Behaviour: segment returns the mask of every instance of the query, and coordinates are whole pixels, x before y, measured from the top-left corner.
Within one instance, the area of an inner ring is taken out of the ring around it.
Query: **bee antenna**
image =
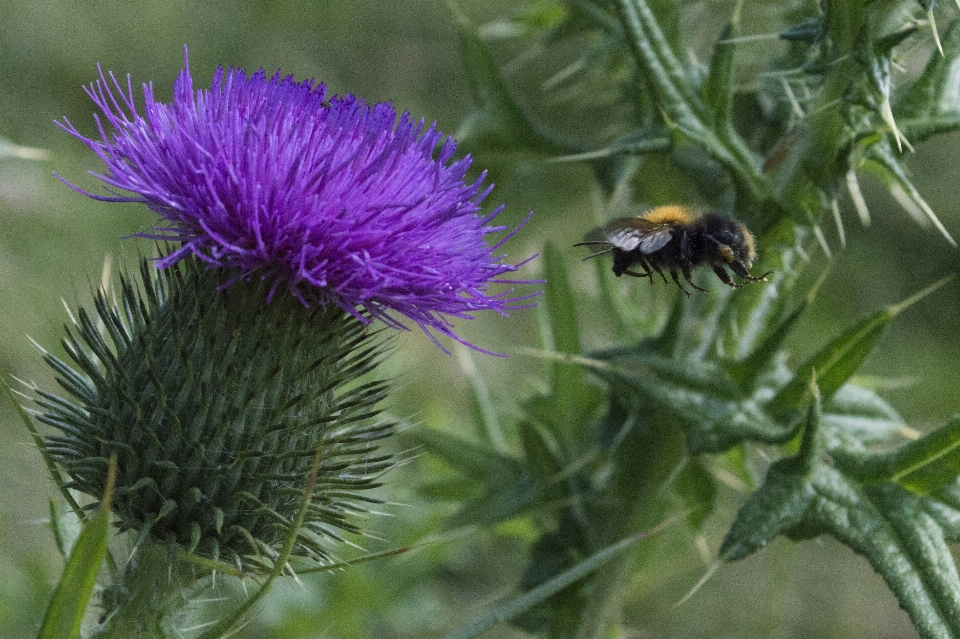
[[[610,242],[602,240],[596,241],[587,241],[579,242],[572,245],[575,246],[591,246],[604,245],[608,246],[612,248],[614,246]]]
[[[611,245],[610,247],[603,251],[596,252],[589,255],[581,259],[585,261],[592,258],[609,253],[614,249]]]

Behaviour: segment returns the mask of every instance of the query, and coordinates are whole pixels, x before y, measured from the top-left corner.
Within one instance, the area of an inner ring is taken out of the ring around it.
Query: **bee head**
[[[716,253],[712,262],[719,265],[727,266],[741,277],[749,277],[749,270],[756,255],[754,239],[749,230],[739,221],[722,215],[710,214],[704,216],[705,234],[709,242],[714,243]]]

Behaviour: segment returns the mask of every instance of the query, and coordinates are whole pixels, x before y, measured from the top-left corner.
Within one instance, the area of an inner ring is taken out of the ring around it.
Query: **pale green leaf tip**
[[[908,298],[887,308],[887,312],[890,317],[894,317],[907,308],[949,283],[955,278],[955,274],[951,273],[929,286]]]

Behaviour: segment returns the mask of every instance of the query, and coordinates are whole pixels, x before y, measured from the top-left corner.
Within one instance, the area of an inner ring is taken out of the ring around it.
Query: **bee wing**
[[[672,237],[671,225],[651,222],[640,217],[617,219],[605,226],[594,230],[586,235],[585,242],[605,242],[618,249],[627,252],[637,250],[644,254],[650,254],[656,252],[668,243]]]

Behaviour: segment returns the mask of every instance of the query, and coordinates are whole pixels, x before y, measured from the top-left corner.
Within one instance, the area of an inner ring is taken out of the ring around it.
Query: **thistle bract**
[[[253,570],[266,569],[292,535],[294,554],[317,560],[326,558],[340,531],[360,532],[349,518],[373,500],[363,494],[391,464],[390,456],[376,452],[378,441],[391,433],[392,423],[373,421],[388,385],[378,380],[357,381],[373,369],[383,352],[383,343],[362,323],[335,306],[308,308],[289,295],[264,303],[270,287],[264,282],[243,283],[219,291],[226,275],[191,256],[160,272],[142,262],[139,286],[124,278],[115,304],[100,292],[95,297],[95,317],[80,308],[64,342],[72,366],[48,353],[47,357],[66,396],[38,390],[39,419],[61,431],[45,440],[47,449],[69,478],[67,487],[98,499],[104,492],[109,457],[115,453],[118,460],[113,506],[120,528],[138,530],[141,538]],[[308,478],[315,468],[316,483],[307,492]]]
[[[137,109],[129,79],[124,89],[113,76],[103,76],[86,90],[103,113],[99,139],[85,137],[66,119],[59,125],[85,142],[106,164],[108,172],[97,176],[108,186],[134,195],[92,198],[145,203],[168,222],[147,235],[180,242],[181,246],[159,264],[166,267],[191,254],[210,264],[232,269],[232,280],[265,279],[272,293],[285,287],[304,304],[335,305],[365,322],[369,316],[401,329],[404,316],[422,327],[460,340],[453,331],[452,318],[472,318],[474,311],[491,310],[504,314],[528,296],[515,296],[510,288],[491,294],[491,283],[524,283],[501,277],[518,269],[495,253],[512,232],[490,247],[485,236],[507,229],[490,223],[500,210],[481,216],[480,204],[492,187],[483,186],[484,174],[470,184],[464,181],[471,157],[454,160],[455,141],[405,113],[398,118],[390,103],[370,105],[352,95],[328,96],[325,85],[257,72],[248,77],[242,70],[216,70],[209,90],[195,90],[188,67],[178,75],[171,104],[157,102],[151,84],[143,85],[143,112]]]

